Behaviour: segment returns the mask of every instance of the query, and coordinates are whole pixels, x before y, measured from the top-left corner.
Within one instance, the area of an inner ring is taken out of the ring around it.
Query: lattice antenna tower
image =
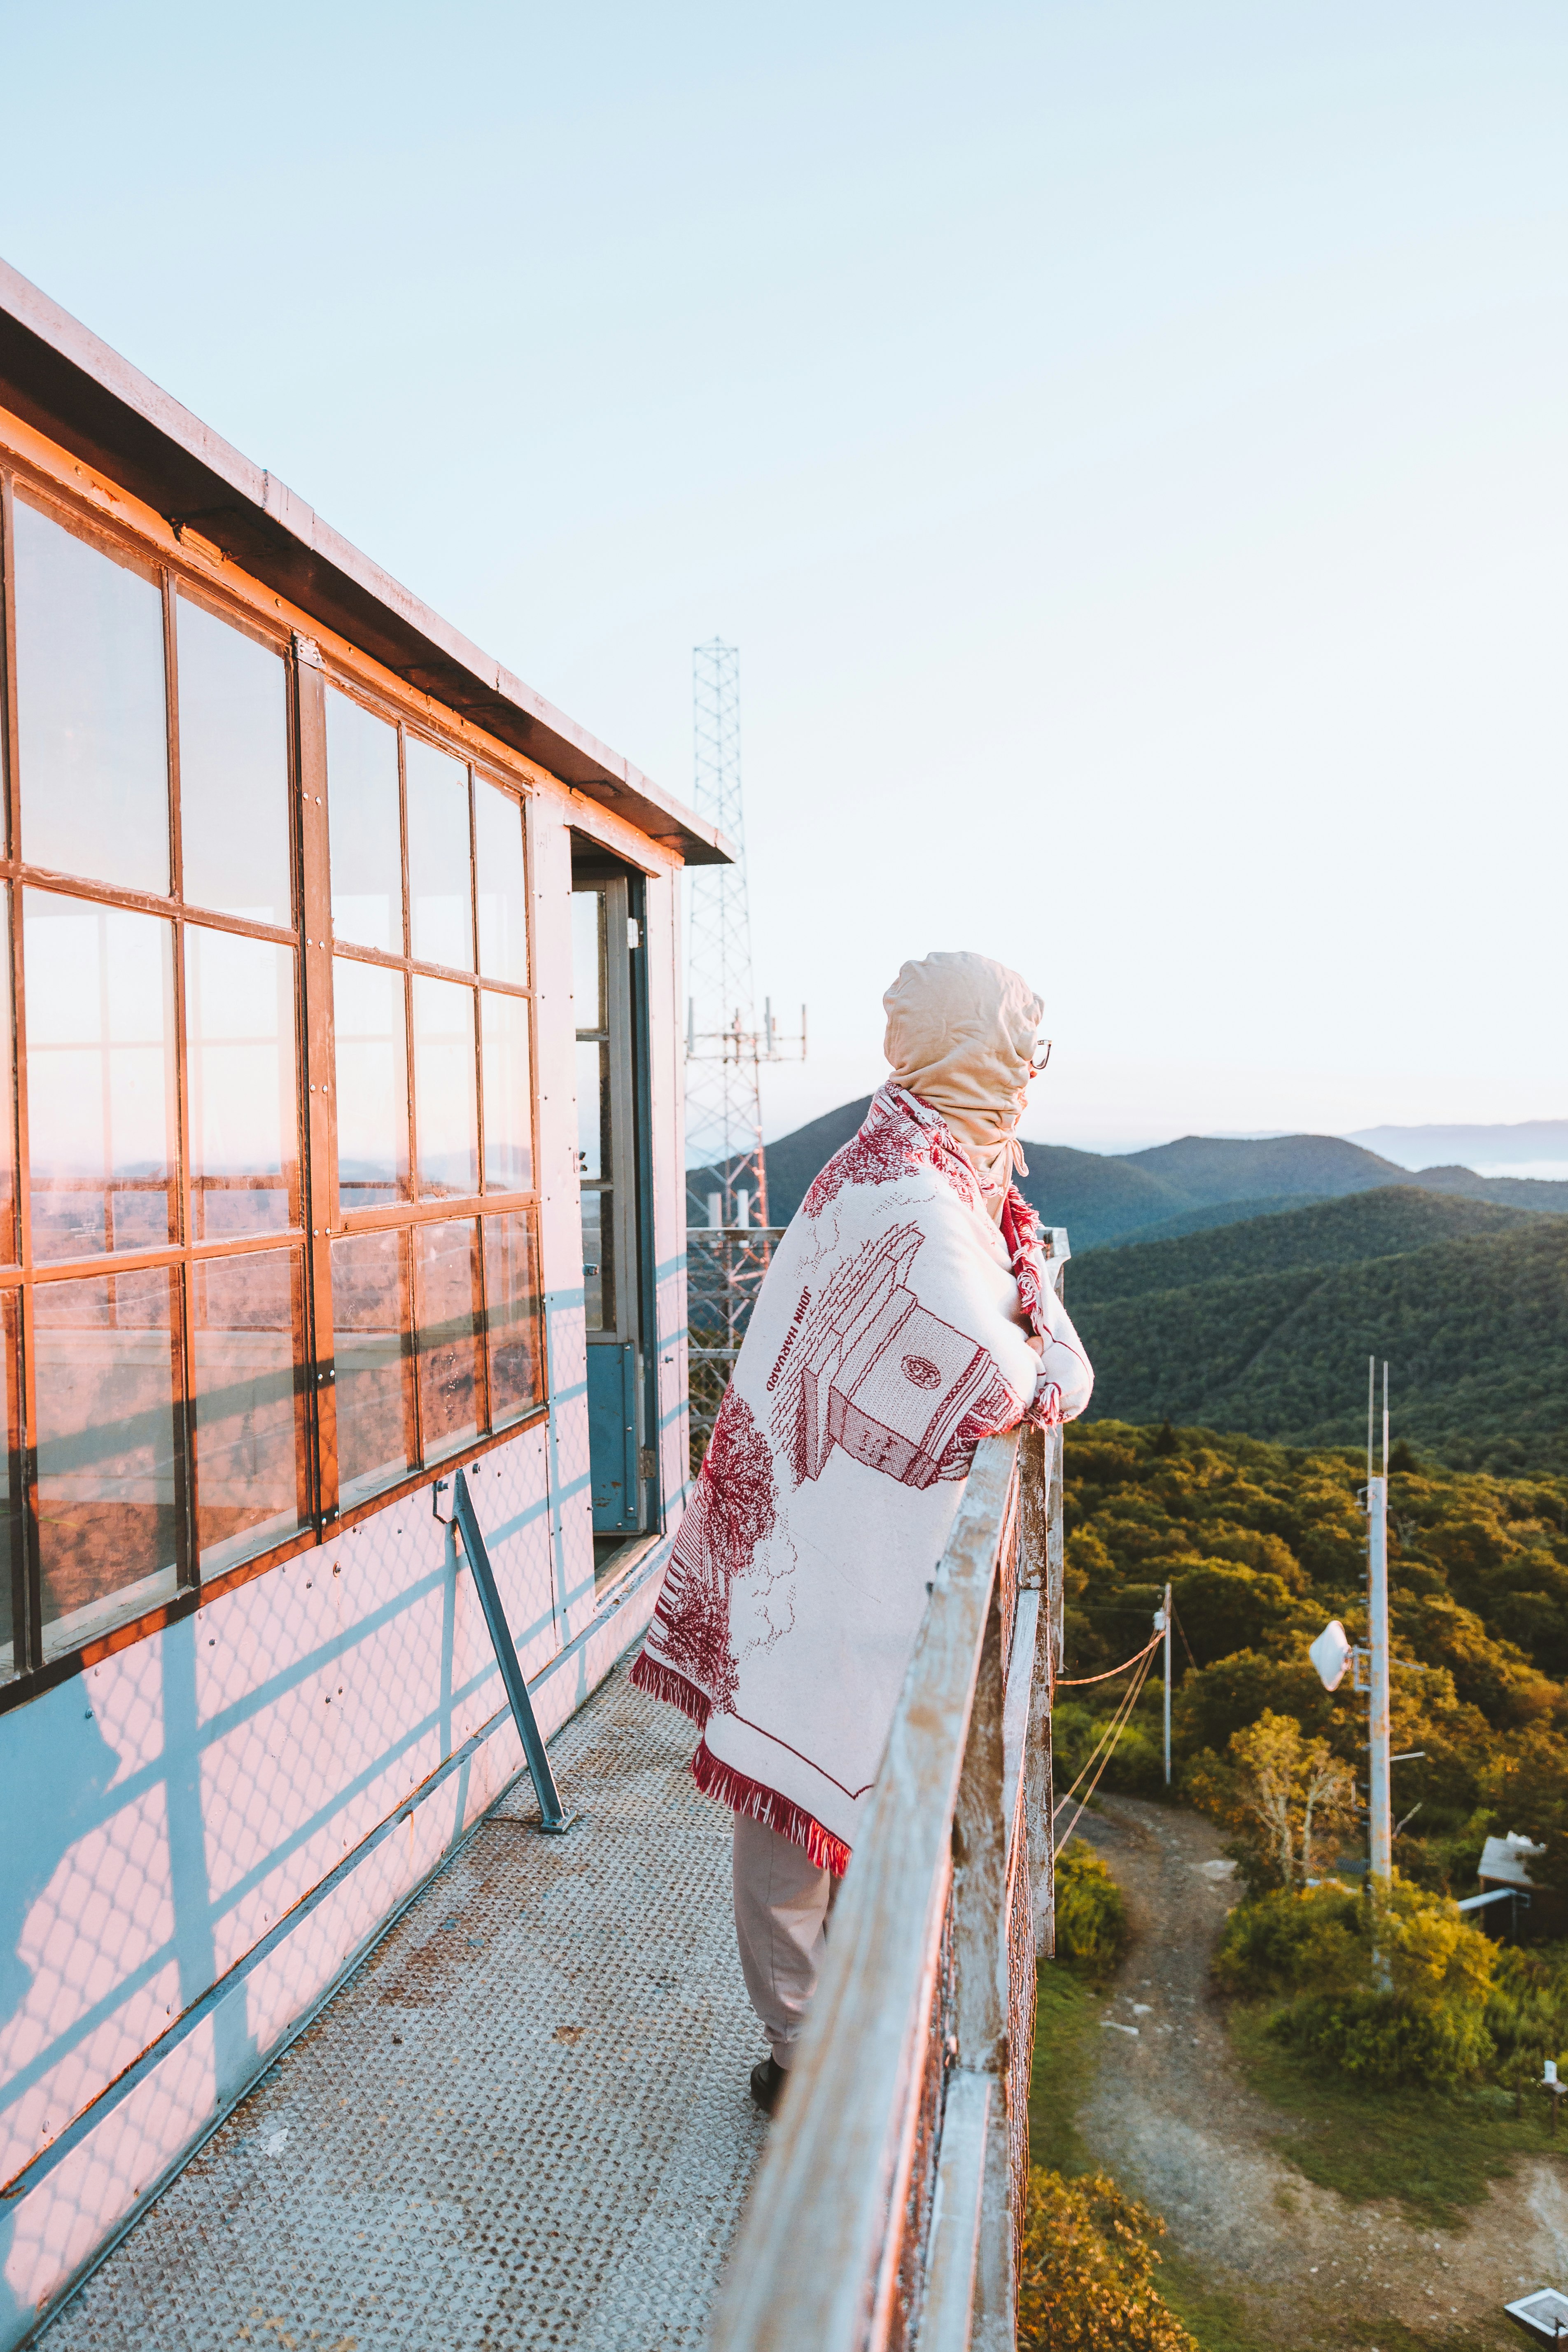
[[[738,854],[733,865],[688,870],[689,978],[687,1082],[689,1401],[693,1471],[700,1462],[771,1255],[759,1084],[759,1063],[784,1058],[784,1045],[805,1052],[805,1008],[798,1038],[781,1039],[767,1002],[760,1029],[754,1015],[741,776],[739,651],[716,639],[693,650],[695,807],[727,835]]]
[[[741,764],[740,650],[716,638],[693,649],[694,801],[697,811],[723,832],[740,853],[734,865],[688,870],[687,1163],[698,1181],[689,1185],[689,1225],[710,1226],[711,1195],[721,1198],[718,1223],[724,1228],[767,1224],[758,1079],[759,1042],[754,1019]]]

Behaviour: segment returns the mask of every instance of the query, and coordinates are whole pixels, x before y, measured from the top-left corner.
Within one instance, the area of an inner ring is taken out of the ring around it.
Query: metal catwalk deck
[[[632,1692],[621,1666],[551,1745],[563,1795],[582,1817],[563,1838],[538,1835],[524,1778],[316,2021],[247,2098],[38,2340],[47,2352],[198,2352],[246,2344],[278,2352],[460,2352],[469,2347],[567,2346],[586,2352],[658,2352],[701,2343],[707,2311],[766,2128],[747,2097],[747,2070],[764,2048],[741,1982],[731,1923],[729,1816],[698,1795],[684,1769],[693,1734],[677,1714]]]

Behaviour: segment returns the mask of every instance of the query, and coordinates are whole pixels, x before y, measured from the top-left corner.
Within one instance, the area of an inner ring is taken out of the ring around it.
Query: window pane
[[[476,1090],[474,991],[461,984],[416,976],[413,979],[416,1073],[416,1117],[419,1188],[424,1197],[470,1196],[479,1191]]]
[[[183,890],[184,901],[285,927],[291,919],[285,673],[281,656],[181,596],[178,602],[177,687]]]
[[[304,1415],[301,1260],[294,1250],[196,1262],[194,1267],[197,1533],[202,1573],[209,1576],[290,1537],[309,1517]]]
[[[5,1421],[0,1426],[0,1681],[9,1680],[18,1670],[15,1606],[24,1556],[19,1504],[18,1458],[20,1417],[17,1339],[20,1295],[16,1289],[0,1293],[0,1347],[4,1359],[0,1372],[0,1402],[4,1407]]]
[[[581,1211],[585,1321],[588,1331],[614,1329],[616,1321],[613,1253],[613,1194],[585,1188],[581,1194]]]
[[[409,1183],[405,984],[403,973],[342,958],[333,958],[333,975],[339,1187],[343,1212],[409,1197]]]
[[[331,1244],[337,1441],[341,1509],[395,1483],[416,1465],[412,1382],[412,1318],[407,1276],[408,1233],[393,1230],[334,1239]]]
[[[511,795],[477,777],[475,781],[476,866],[480,971],[488,976],[526,985],[528,976],[526,889],[521,805]]]
[[[180,1442],[175,1379],[178,1315],[176,1270],[160,1269],[37,1286],[35,1302],[38,1520],[45,1656],[56,1656],[174,1595],[177,1585]]]
[[[419,1396],[424,1457],[426,1464],[473,1441],[480,1432],[480,1301],[476,1224],[467,1220],[422,1223],[411,1229],[416,1263]]]
[[[483,1095],[485,1183],[488,1190],[529,1190],[532,1184],[529,1050],[528,1000],[480,991]]]
[[[19,499],[15,503],[17,671],[23,856],[35,865],[160,894],[169,888],[166,719],[162,593],[152,579],[91,547]]]
[[[607,1043],[579,1039],[575,1047],[578,1145],[578,1175],[594,1179],[605,1173],[610,1138],[609,1053]]]
[[[193,1234],[201,1240],[278,1232],[300,1224],[298,1109],[295,1051],[295,954],[288,947],[189,925],[186,929],[186,1009]]]
[[[572,894],[572,929],[574,1014],[574,1028],[595,1032],[605,1028],[604,943],[605,900],[604,892],[578,891]]]
[[[0,886],[0,1262],[14,1263],[18,1255],[15,1170],[16,1163],[14,1059],[14,1031],[11,982],[11,928],[12,895],[9,886]]]
[[[403,952],[401,832],[395,729],[331,687],[327,691],[329,839],[333,931],[341,939],[395,953]]]
[[[473,968],[473,947],[468,768],[410,734],[405,740],[413,958],[464,970]]]
[[[531,1219],[524,1213],[513,1213],[483,1220],[488,1322],[491,1428],[502,1427],[543,1400],[543,1367],[539,1328],[539,1298]]]
[[[33,1253],[37,1261],[165,1245],[176,1235],[172,925],[157,918],[30,889],[24,901],[28,1062],[28,1123]]]

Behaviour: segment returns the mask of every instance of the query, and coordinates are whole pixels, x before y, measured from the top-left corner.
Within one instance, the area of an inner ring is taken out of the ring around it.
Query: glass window
[[[489,1191],[526,1191],[532,1184],[528,1000],[480,991],[485,1186]]]
[[[539,1296],[531,1219],[520,1212],[483,1219],[483,1242],[487,1298],[491,1427],[501,1427],[543,1400],[543,1369],[539,1326]]]
[[[0,1262],[14,1263],[18,1254],[15,1172],[16,1166],[11,944],[12,894],[8,884],[0,886]]]
[[[405,978],[401,971],[340,957],[333,960],[333,982],[339,1185],[341,1207],[345,1212],[409,1197],[408,1122]]]
[[[108,556],[19,499],[14,504],[22,853],[31,864],[161,895],[169,889],[167,752],[163,596],[149,574]]]
[[[328,793],[332,924],[337,938],[388,952],[403,953],[401,833],[396,730],[331,687],[327,689]]]
[[[529,978],[525,870],[521,806],[510,794],[476,776],[475,782],[476,867],[479,927],[479,968],[485,976],[525,986]]]
[[[479,1192],[474,991],[464,984],[413,976],[416,1139],[419,1189],[424,1197],[468,1197]]]
[[[418,1335],[419,1409],[425,1461],[431,1462],[472,1442],[479,1433],[482,1402],[480,1351],[481,1308],[477,1225],[472,1220],[423,1223],[413,1228],[416,1272],[416,1318]]]
[[[28,1058],[28,1138],[33,1253],[38,1262],[166,1245],[177,1237],[172,924],[150,915],[30,889],[23,901]]]
[[[279,1232],[300,1224],[298,1102],[295,1053],[295,952],[281,945],[188,924],[185,932],[190,1172],[193,1238],[210,1240]]]
[[[343,1509],[396,1482],[415,1467],[417,1460],[411,1374],[411,1304],[408,1277],[409,1234],[402,1229],[373,1232],[332,1240],[331,1255],[337,1443],[340,1507]]]
[[[472,877],[469,846],[468,775],[465,766],[415,736],[405,735],[405,751],[407,802],[412,956],[416,961],[469,970],[473,969]]]
[[[284,1541],[308,1521],[310,1511],[303,1391],[302,1262],[297,1251],[280,1250],[197,1261],[193,1265],[197,1542],[204,1577]]]
[[[177,698],[179,719],[179,793],[184,898],[187,902],[285,928],[291,920],[287,703],[284,665],[280,655],[182,596],[177,603]]]
[[[581,1195],[581,1213],[585,1327],[591,1331],[614,1328],[616,1321],[612,1195],[608,1192],[584,1188]]]
[[[163,1268],[38,1285],[34,1306],[37,1414],[37,1493],[45,1657],[57,1656],[174,1596],[178,1584],[182,1447],[177,1381],[179,1358],[178,1271]]]
[[[595,1180],[604,1174],[609,1124],[609,1055],[607,1042],[579,1039],[575,1046],[576,1068],[578,1174]]]
[[[574,1012],[574,1026],[580,1031],[600,1031],[605,1027],[604,971],[605,955],[605,894],[599,891],[583,890],[572,893],[571,908]]]
[[[25,1558],[20,1507],[19,1457],[21,1420],[18,1346],[20,1291],[11,1288],[0,1293],[0,1345],[5,1360],[0,1370],[0,1398],[5,1409],[5,1424],[0,1430],[0,1681],[8,1680],[19,1671],[15,1601]]]

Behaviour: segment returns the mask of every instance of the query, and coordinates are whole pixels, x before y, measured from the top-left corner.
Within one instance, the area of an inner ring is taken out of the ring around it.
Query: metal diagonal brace
[[[555,1835],[567,1830],[575,1817],[563,1810],[520,1664],[463,1468],[458,1467],[453,1482],[453,1511],[449,1520],[440,1513],[438,1498],[449,1482],[437,1479],[432,1489],[432,1512],[440,1524],[456,1526],[481,1601],[493,1647],[540,1807],[542,1831]]]

